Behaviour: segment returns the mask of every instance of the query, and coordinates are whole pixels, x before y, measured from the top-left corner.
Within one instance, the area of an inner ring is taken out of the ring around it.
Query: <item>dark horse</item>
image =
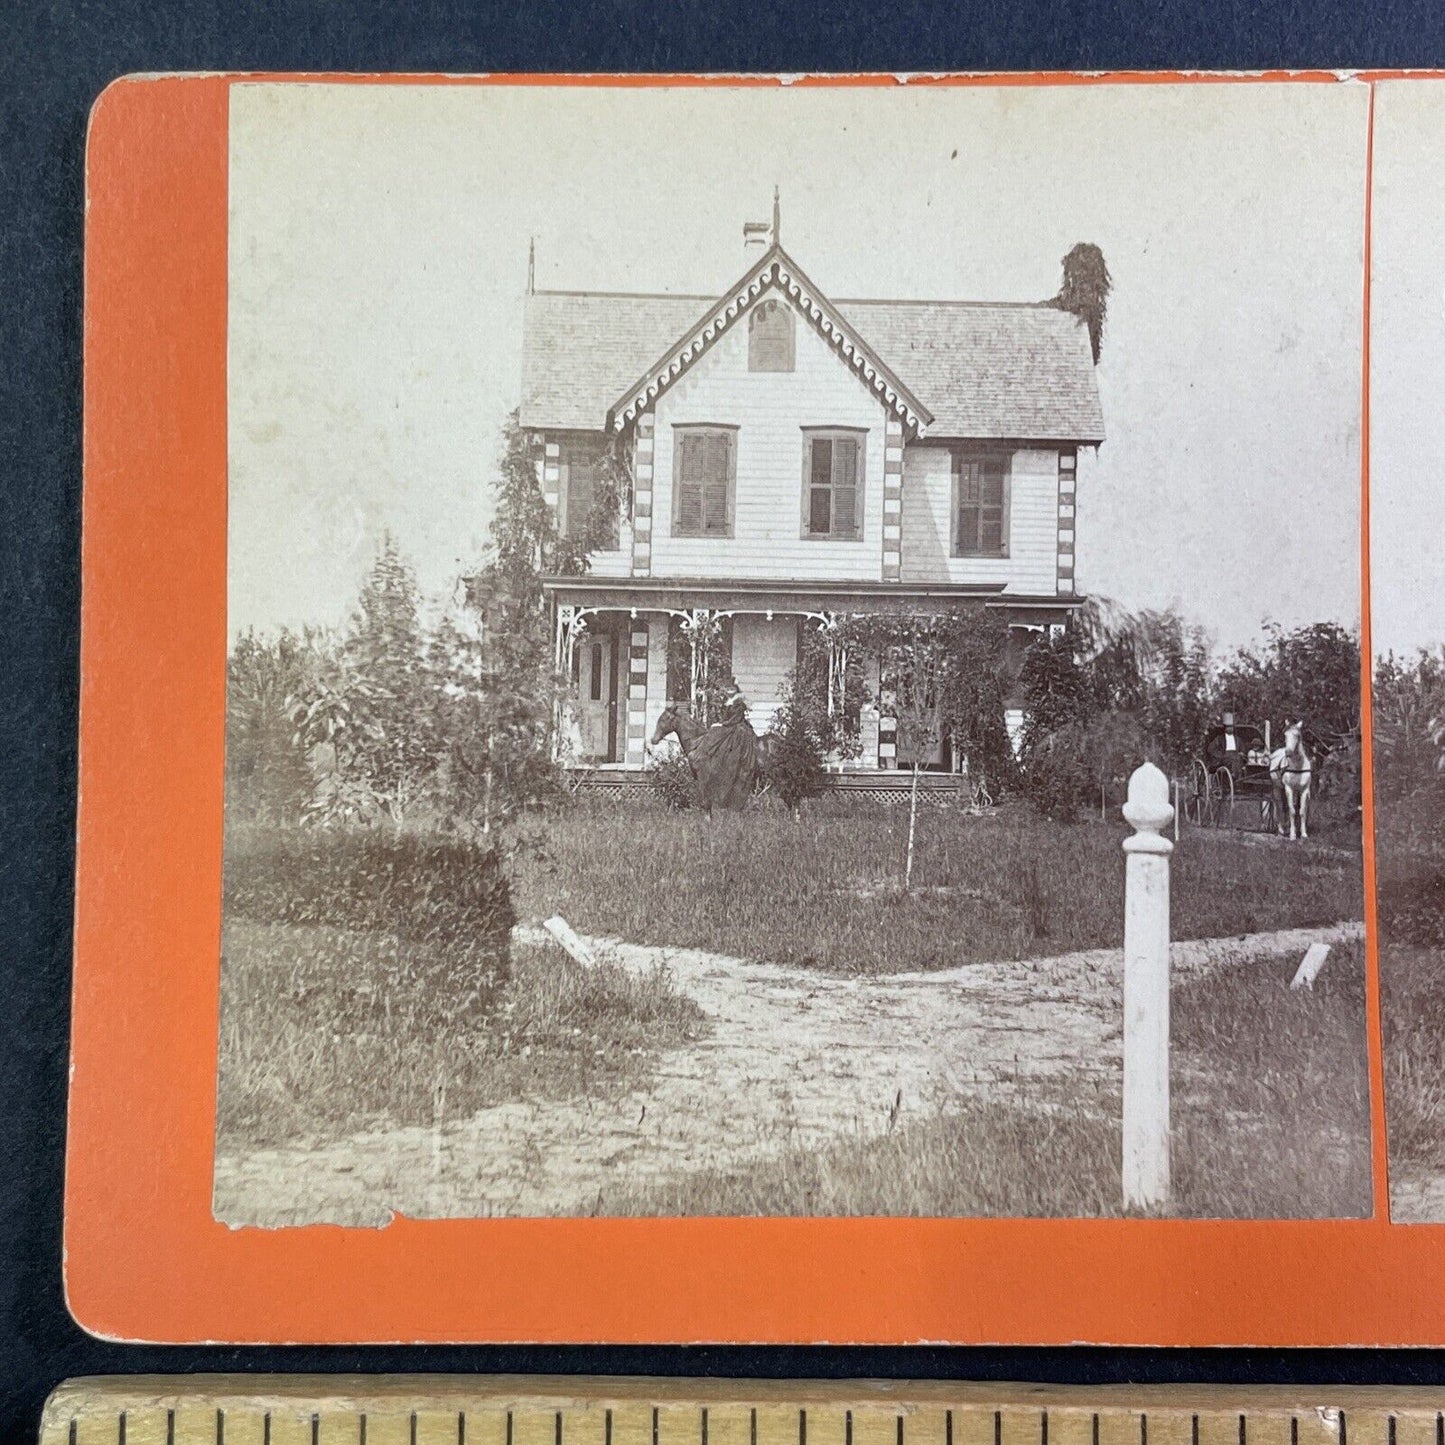
[[[770,739],[759,739],[747,721],[745,708],[740,708],[726,720],[706,728],[685,709],[669,703],[660,716],[650,741],[656,747],[669,735],[676,736],[697,784],[704,810],[710,814],[714,807],[740,809],[745,806],[759,777],[766,777]]]

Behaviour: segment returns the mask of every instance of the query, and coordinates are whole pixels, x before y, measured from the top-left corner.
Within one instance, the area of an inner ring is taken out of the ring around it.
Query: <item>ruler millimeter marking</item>
[[[1340,1388],[1124,1387],[1093,1388],[966,1385],[942,1382],[849,1382],[522,1377],[137,1376],[70,1381],[55,1390],[43,1414],[39,1445],[1445,1445],[1445,1389]]]

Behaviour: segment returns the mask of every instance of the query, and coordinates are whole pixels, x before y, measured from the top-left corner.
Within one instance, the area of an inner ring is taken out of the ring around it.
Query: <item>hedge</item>
[[[497,850],[465,841],[429,838],[392,831],[279,828],[246,830],[227,840],[223,890],[225,918],[339,931],[395,942],[394,998],[389,1000],[411,1016],[426,1015],[443,1027],[493,1003],[510,972],[510,936],[515,917],[508,881]]]

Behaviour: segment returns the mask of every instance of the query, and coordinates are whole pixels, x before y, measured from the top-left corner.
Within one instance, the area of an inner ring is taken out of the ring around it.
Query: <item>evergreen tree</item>
[[[486,799],[484,824],[552,791],[559,781],[551,754],[563,686],[554,666],[552,624],[540,578],[560,565],[556,527],[541,491],[531,447],[514,411],[505,428],[491,533],[493,556],[478,578],[472,599],[482,618],[477,665],[481,683],[476,705],[480,767]]]
[[[362,685],[351,690],[351,723],[347,739],[350,763],[396,821],[402,822],[432,770],[434,737],[417,586],[411,566],[401,557],[391,533],[385,532],[363,587],[342,654],[347,672]]]
[[[290,715],[296,698],[304,694],[317,670],[317,637],[284,629],[274,638],[261,638],[251,629],[238,638],[227,660],[226,764],[227,808],[264,822],[295,823],[310,796],[312,775]]]

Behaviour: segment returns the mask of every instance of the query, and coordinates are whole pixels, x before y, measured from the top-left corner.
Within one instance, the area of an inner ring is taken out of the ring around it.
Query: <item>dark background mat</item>
[[[273,3],[0,0],[0,896],[0,1445],[32,1438],[43,1397],[61,1377],[83,1373],[214,1370],[603,1372],[783,1376],[921,1376],[1062,1381],[1445,1382],[1445,1354],[1390,1352],[670,1348],[192,1349],[121,1347],[89,1339],[68,1319],[59,1285],[76,742],[83,150],[88,106],[108,81],[124,72],[182,70],[887,70],[1445,66],[1445,9],[1435,0],[1131,5],[1125,0],[925,4],[925,0],[750,0],[619,0],[592,5],[533,0],[471,5],[455,0],[283,0]]]

